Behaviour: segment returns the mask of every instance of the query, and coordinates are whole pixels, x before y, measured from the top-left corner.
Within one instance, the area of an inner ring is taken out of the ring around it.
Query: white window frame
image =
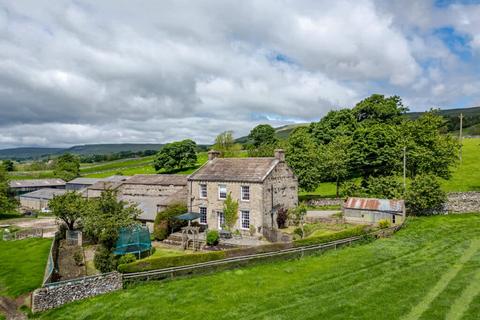
[[[218,199],[220,200],[224,200],[226,199],[228,194],[227,190],[227,186],[224,184],[219,184],[218,187]],[[221,192],[222,194],[221,189],[224,188],[225,192],[225,197],[221,197]]]
[[[207,184],[200,184],[199,191],[199,198],[204,199],[206,199],[208,196],[208,191]],[[203,191],[205,191],[205,195],[204,196]],[[202,189],[205,188],[205,190]]]
[[[208,212],[207,207],[201,206],[200,205],[199,210],[200,215],[199,222],[200,224],[207,225],[208,223]],[[203,218],[202,208],[205,212],[203,213],[205,214],[204,217],[205,218],[203,222],[202,216]]]
[[[222,225],[225,225],[225,216],[223,212],[221,211],[217,211],[217,218],[218,228],[219,230],[223,230]]]
[[[241,210],[240,213],[240,225],[241,229],[246,230],[248,230],[250,227],[250,211],[248,210]],[[248,226],[245,227],[246,224],[243,223],[248,221]],[[244,218],[244,214],[247,215],[248,218],[246,219]]]
[[[241,199],[242,201],[246,201],[246,202],[250,201],[250,186],[248,185],[243,185],[240,187],[241,191]],[[248,192],[245,193],[244,190],[244,188],[248,188]],[[248,194],[248,199],[245,199],[245,194]]]

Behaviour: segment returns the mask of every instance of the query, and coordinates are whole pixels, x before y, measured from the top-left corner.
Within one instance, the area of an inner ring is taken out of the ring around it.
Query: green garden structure
[[[121,228],[114,252],[115,255],[124,255],[128,253],[135,254],[139,259],[145,252],[149,253],[151,249],[151,245],[150,234],[148,228],[140,225],[138,225],[128,228]]]

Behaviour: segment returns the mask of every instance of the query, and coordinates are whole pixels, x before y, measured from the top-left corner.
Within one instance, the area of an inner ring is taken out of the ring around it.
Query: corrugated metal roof
[[[67,183],[64,180],[60,179],[32,179],[30,180],[11,180],[9,184],[10,188],[23,188],[40,187],[59,186],[63,186]]]
[[[405,204],[404,200],[388,199],[365,198],[350,197],[346,201],[343,208],[353,209],[368,210],[388,212],[403,212]]]

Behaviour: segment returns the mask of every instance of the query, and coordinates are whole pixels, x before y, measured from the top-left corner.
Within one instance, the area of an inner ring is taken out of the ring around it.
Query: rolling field
[[[170,281],[140,284],[121,291],[70,304],[38,316],[42,319],[229,319],[447,319],[477,319],[480,312],[480,214],[412,218],[406,227],[393,237],[301,259],[260,265],[231,271]]]

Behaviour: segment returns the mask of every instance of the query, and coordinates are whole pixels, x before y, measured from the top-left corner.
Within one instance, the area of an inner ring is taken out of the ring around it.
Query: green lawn
[[[52,240],[50,239],[32,239],[13,241],[4,241],[0,238],[0,296],[16,297],[33,290],[39,287],[43,280],[45,268]]]
[[[412,218],[406,227],[391,238],[378,240],[373,242],[298,260],[264,264],[237,270],[164,282],[153,282],[139,285],[117,292],[74,303],[41,315],[43,319],[274,319],[444,319],[447,315],[454,319],[477,319],[480,311],[480,214]]]
[[[480,191],[480,138],[467,138],[463,140],[463,161],[454,169],[452,178],[443,182],[443,187],[446,192],[462,191]]]

